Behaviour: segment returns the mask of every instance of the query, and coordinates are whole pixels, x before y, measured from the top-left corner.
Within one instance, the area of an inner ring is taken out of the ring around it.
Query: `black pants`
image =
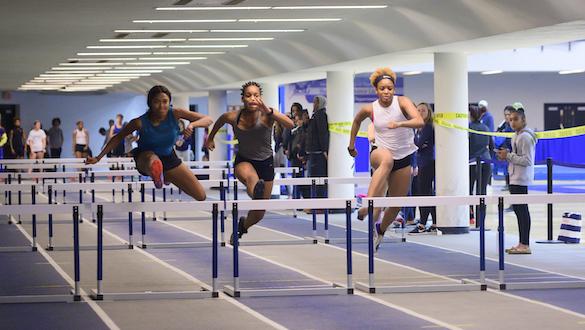
[[[62,148],[50,148],[50,158],[61,158],[61,156]]]
[[[416,192],[417,196],[434,196],[435,166],[435,162],[433,161],[427,165],[419,167],[417,179]],[[419,207],[420,211],[420,222],[424,225],[426,225],[429,214],[432,216],[432,221],[435,226],[436,224],[436,206],[430,207]]]
[[[512,206],[517,218],[519,231],[519,237],[520,243],[525,245],[529,245],[530,239],[530,235],[531,219],[528,206],[527,204],[514,204]],[[510,185],[510,194],[528,194],[528,186]]]
[[[477,165],[469,165],[470,185],[470,195],[474,195],[477,190],[477,186],[479,186],[479,195],[485,195],[487,191],[487,186],[491,179],[491,165],[488,163],[481,163],[481,182],[478,182],[478,178],[476,173],[477,169]],[[477,218],[477,213],[481,213],[481,220],[485,221],[486,211],[485,206],[482,210],[476,210],[476,220]]]
[[[293,198],[297,199],[304,198],[310,198],[310,186],[293,185]],[[296,157],[291,160],[291,166],[294,167],[298,167],[300,172],[297,172],[292,176],[296,178],[302,177],[305,177],[305,172],[304,165],[301,160],[300,160]]]
[[[328,175],[327,160],[322,152],[318,154],[308,154],[308,177],[327,177]],[[324,185],[317,185],[316,193],[315,198],[325,198],[326,194],[325,187]]]

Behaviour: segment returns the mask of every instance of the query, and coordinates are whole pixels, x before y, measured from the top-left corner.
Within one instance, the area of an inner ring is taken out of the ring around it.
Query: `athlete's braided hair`
[[[247,88],[251,86],[255,86],[259,89],[260,93],[261,96],[263,91],[259,83],[252,81],[250,81],[242,85],[241,90],[241,96],[243,97]]]

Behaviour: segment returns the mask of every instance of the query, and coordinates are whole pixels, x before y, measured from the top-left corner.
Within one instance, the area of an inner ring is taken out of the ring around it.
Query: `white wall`
[[[72,133],[78,120],[83,120],[84,124],[90,135],[90,146],[95,156],[101,149],[104,139],[98,132],[100,127],[108,128],[108,120],[115,118],[116,114],[120,113],[124,115],[124,120],[128,121],[142,114],[146,109],[146,97],[142,95],[121,93],[112,93],[100,95],[54,95],[31,92],[13,92],[11,100],[1,100],[2,104],[20,104],[20,115],[22,126],[27,134],[32,127],[34,120],[41,120],[44,129],[50,129],[53,117],[59,117],[62,123],[61,127],[64,133],[64,141],[62,157],[72,157]]]
[[[476,102],[483,99],[488,100],[490,112],[493,114],[496,127],[503,119],[503,110],[505,106],[518,101],[524,103],[528,122],[530,127],[540,130],[544,130],[544,103],[572,103],[585,102],[584,88],[585,84],[585,74],[561,75],[557,73],[506,73],[487,76],[472,72],[469,76],[469,102]],[[421,102],[434,103],[433,80],[433,74],[423,74],[421,75],[405,77],[404,87],[406,95],[416,103]]]

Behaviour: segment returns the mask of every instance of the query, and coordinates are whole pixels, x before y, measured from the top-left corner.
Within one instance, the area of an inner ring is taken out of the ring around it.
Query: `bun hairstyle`
[[[262,88],[259,83],[258,83],[254,81],[249,81],[241,86],[241,96],[243,97],[247,88],[251,86],[256,86],[259,90],[260,91],[260,95],[262,95]]]
[[[383,79],[388,79],[392,81],[395,85],[396,79],[396,73],[388,67],[383,67],[385,68],[379,68],[374,71],[370,77],[370,81],[373,87],[377,88],[378,83]]]
[[[162,93],[166,94],[169,98],[169,103],[171,100],[171,94],[169,90],[164,86],[160,85],[156,85],[149,90],[147,98],[147,104],[150,109],[153,99],[161,93]]]

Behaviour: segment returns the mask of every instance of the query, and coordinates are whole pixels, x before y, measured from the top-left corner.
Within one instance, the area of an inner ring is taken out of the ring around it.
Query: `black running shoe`
[[[245,220],[246,218],[243,216],[239,218],[238,225],[238,237],[240,240],[243,236],[243,235],[247,233],[247,228],[246,230],[244,226]],[[232,235],[230,238],[230,245],[233,245],[234,236]]]

